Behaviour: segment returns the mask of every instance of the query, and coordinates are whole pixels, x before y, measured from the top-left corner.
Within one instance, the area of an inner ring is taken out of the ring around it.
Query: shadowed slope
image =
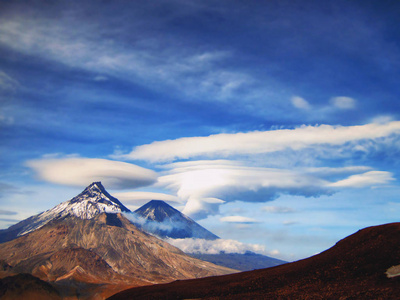
[[[178,299],[191,298],[214,299],[218,298],[229,299],[336,299],[342,297],[349,299],[397,299],[400,292],[400,277],[388,278],[386,272],[391,267],[400,264],[400,223],[394,223],[364,229],[340,241],[333,247],[318,255],[299,261],[272,268],[216,277],[193,280],[181,281],[168,284],[143,287],[124,291],[110,298],[114,300],[123,299],[148,299],[151,294],[151,299]]]
[[[7,277],[0,280],[0,298],[3,300],[13,300],[17,299],[32,300],[62,300],[57,290],[53,286],[48,283],[41,280],[29,274],[18,274],[18,275]]]

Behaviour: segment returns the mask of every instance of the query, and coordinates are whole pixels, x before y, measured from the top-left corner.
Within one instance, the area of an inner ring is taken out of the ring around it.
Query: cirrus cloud
[[[133,164],[103,159],[81,158],[44,158],[26,162],[26,165],[35,171],[39,179],[49,182],[63,185],[76,186],[80,187],[85,186],[94,181],[102,181],[104,185],[110,188],[121,189],[134,188],[151,185],[157,181],[157,173],[151,170],[143,168]]]
[[[390,182],[395,180],[392,173],[383,171],[370,171],[365,173],[353,175],[345,179],[338,181],[329,185],[332,187],[345,187],[360,188],[364,187],[371,186],[386,184]]]

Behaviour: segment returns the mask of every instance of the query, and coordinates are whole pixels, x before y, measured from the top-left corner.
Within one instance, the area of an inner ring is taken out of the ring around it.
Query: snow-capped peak
[[[119,200],[113,197],[108,193],[100,182],[95,182],[90,185],[81,193],[72,199],[61,203],[53,208],[35,216],[31,217],[32,221],[28,223],[18,235],[23,235],[39,228],[43,226],[52,220],[68,216],[74,216],[83,219],[91,219],[97,215],[104,212],[110,213],[127,212],[131,211],[123,205]]]
[[[171,206],[165,202],[160,200],[152,200],[132,213],[138,218],[139,218],[140,222],[134,219],[132,221],[140,228],[150,233],[162,238],[168,237],[171,238],[197,238],[213,240],[218,238],[218,237],[200,225],[190,218]]]

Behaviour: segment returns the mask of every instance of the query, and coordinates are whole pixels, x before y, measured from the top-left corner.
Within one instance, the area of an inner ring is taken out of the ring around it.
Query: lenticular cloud
[[[257,154],[268,153],[290,149],[296,151],[310,147],[321,146],[339,146],[348,143],[354,143],[354,148],[360,140],[374,140],[394,134],[400,134],[400,121],[394,121],[383,124],[374,123],[357,126],[333,126],[329,125],[309,126],[304,126],[293,129],[286,129],[266,131],[256,131],[244,133],[222,134],[211,135],[206,137],[190,137],[173,140],[157,141],[150,144],[138,146],[131,153],[122,156],[127,159],[137,159],[151,161],[173,161],[179,159],[186,159],[203,156],[208,157],[227,157],[237,155]]]
[[[151,185],[157,181],[157,173],[151,170],[143,168],[133,164],[102,159],[78,158],[61,158],[59,159],[41,159],[28,161],[27,165],[35,171],[40,179],[53,183],[74,186],[85,186],[89,183],[96,181],[100,181],[109,188],[121,189],[130,188],[134,188]]]

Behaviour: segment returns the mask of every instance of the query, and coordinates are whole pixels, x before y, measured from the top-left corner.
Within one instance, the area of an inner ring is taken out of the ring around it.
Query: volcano
[[[148,232],[162,238],[166,238],[166,237],[175,239],[182,238],[196,238],[210,240],[218,239],[219,237],[209,231],[190,218],[163,201],[159,200],[152,200],[132,213],[140,218],[137,225],[147,232]]]
[[[22,221],[4,230],[0,230],[0,242],[6,242],[38,229],[45,225],[49,222],[67,216],[74,216],[83,219],[89,219],[93,218],[99,214],[105,212],[111,213],[124,212],[131,212],[119,200],[111,196],[105,189],[101,182],[94,182],[87,187],[86,187],[82,193],[68,201],[63,202],[51,209]]]
[[[14,226],[14,233],[19,232],[16,238],[0,244],[0,258],[2,269],[1,276],[27,273],[49,283],[59,291],[61,296],[70,299],[102,299],[128,287],[162,283],[184,279],[218,275],[231,273],[236,271],[193,258],[167,243],[142,231],[130,222],[121,212],[130,212],[123,204],[108,194],[100,183],[93,183],[77,196],[43,213],[27,219]]]

